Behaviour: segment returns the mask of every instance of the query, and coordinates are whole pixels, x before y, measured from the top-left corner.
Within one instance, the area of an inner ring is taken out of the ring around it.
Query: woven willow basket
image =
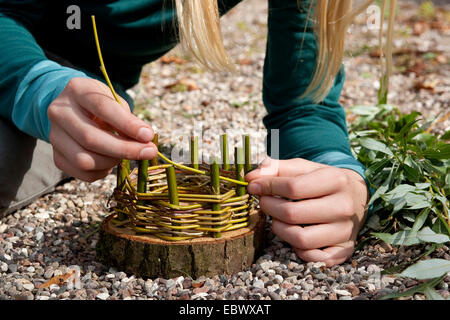
[[[113,197],[116,203],[113,209],[116,214],[113,223],[132,229],[139,234],[147,233],[165,240],[180,241],[200,237],[213,237],[220,238],[223,232],[234,230],[248,226],[249,222],[249,213],[253,211],[256,205],[255,198],[246,192],[246,183],[243,178],[245,171],[245,163],[238,164],[243,157],[238,155],[244,151],[240,148],[236,148],[236,155],[237,163],[228,170],[219,169],[219,165],[215,163],[209,166],[205,164],[199,165],[194,168],[173,162],[159,152],[159,157],[166,163],[146,167],[141,164],[131,171],[121,164],[122,179],[114,190]],[[140,171],[146,170],[147,174],[143,177]],[[147,192],[138,192],[140,186]]]

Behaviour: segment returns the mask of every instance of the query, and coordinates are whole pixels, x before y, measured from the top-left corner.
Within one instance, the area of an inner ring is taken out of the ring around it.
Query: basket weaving
[[[114,224],[134,229],[135,233],[148,233],[165,240],[184,240],[208,236],[221,237],[221,233],[245,227],[249,224],[249,214],[255,206],[255,199],[246,192],[244,179],[245,167],[249,168],[248,164],[242,163],[243,148],[236,148],[235,155],[236,163],[232,168],[225,162],[220,170],[217,162],[210,165],[198,165],[194,164],[190,167],[173,162],[161,154],[158,155],[166,164],[157,164],[158,159],[153,159],[152,166],[148,167],[145,161],[140,161],[139,166],[130,172],[126,165],[120,168],[121,178],[113,194],[116,205],[112,208],[117,214],[117,218],[113,220]],[[195,159],[196,148],[191,148],[191,158]],[[221,137],[226,148],[226,135]],[[243,141],[248,141],[247,135]],[[249,150],[244,153],[248,155]]]
[[[99,230],[99,237],[96,247],[97,258],[103,263],[132,274],[153,278],[157,277],[170,278],[182,275],[196,278],[202,275],[234,274],[248,268],[262,252],[265,245],[265,214],[256,208],[256,199],[247,193],[244,175],[252,169],[250,162],[250,139],[248,135],[244,136],[243,147],[234,149],[234,166],[229,163],[227,136],[221,135],[222,164],[215,158],[211,164],[200,163],[198,155],[198,137],[191,137],[190,149],[191,163],[176,163],[158,151],[157,156],[150,160],[139,160],[137,168],[130,170],[130,160],[122,159],[117,167],[117,185],[111,197],[115,203],[112,207],[113,213],[104,219]],[[116,102],[121,104],[106,71],[101,52],[94,16],[91,16],[96,46],[100,63],[100,68]],[[158,134],[154,135],[153,143],[158,148]]]
[[[113,208],[117,216],[111,221],[117,225],[131,228],[138,233],[148,233],[165,240],[184,240],[206,236],[212,233],[217,238],[221,237],[222,232],[234,230],[247,226],[254,198],[250,197],[246,192],[244,176],[251,168],[249,136],[244,136],[245,158],[243,148],[235,148],[235,164],[233,170],[229,171],[227,135],[222,135],[222,171],[216,158],[210,167],[198,164],[198,137],[191,137],[191,167],[176,163],[172,161],[159,152],[157,157],[152,160],[149,168],[149,160],[140,160],[137,168],[130,172],[130,165],[128,160],[121,160],[117,172],[117,186],[114,191],[113,197],[117,204]],[[94,15],[92,21],[95,41],[100,62],[100,68],[115,100],[121,104],[106,71],[101,52]],[[158,134],[154,135],[153,144],[158,145]],[[165,161],[165,164],[158,164],[158,157]]]

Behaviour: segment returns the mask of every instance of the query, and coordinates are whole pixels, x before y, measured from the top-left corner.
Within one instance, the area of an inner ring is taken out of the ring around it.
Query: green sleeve
[[[363,177],[367,186],[370,186],[365,176],[365,168],[360,162],[356,160],[351,151],[346,123],[346,114],[339,101],[345,77],[343,66],[335,79],[334,84],[324,100],[319,103],[315,103],[308,97],[298,99],[305,91],[312,79],[317,61],[317,42],[311,24],[314,15],[309,12],[309,3],[302,1],[302,8],[299,9],[297,0],[269,0],[268,23],[268,35],[263,78],[263,101],[268,113],[263,120],[268,132],[268,153],[274,158],[286,159],[298,157],[332,166],[353,170]],[[278,142],[278,149],[273,145]]]
[[[338,101],[344,81],[344,73],[343,68],[337,76],[333,87],[326,98],[320,103],[314,103],[308,98],[298,99],[307,87],[311,80],[316,67],[317,51],[316,40],[311,27],[308,23],[308,10],[304,9],[300,11],[296,0],[269,0],[268,35],[263,82],[263,100],[268,113],[263,120],[265,125],[268,129],[279,129],[280,141],[280,158],[287,158],[300,157],[308,159],[312,159],[323,153],[333,151],[351,155],[348,137],[344,110]],[[310,13],[309,19],[313,18]],[[302,6],[308,8],[307,4]]]
[[[0,102],[0,116],[10,120],[17,89],[21,81],[32,67],[39,62],[46,59],[44,52],[36,42],[31,32],[35,29],[39,27],[40,13],[45,12],[46,1],[4,1],[0,0]]]

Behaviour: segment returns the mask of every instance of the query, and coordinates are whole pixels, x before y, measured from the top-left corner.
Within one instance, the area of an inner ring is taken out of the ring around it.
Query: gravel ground
[[[426,251],[426,246],[394,248],[386,244],[368,243],[344,264],[327,269],[322,263],[305,263],[298,258],[288,245],[273,235],[268,222],[268,245],[263,255],[248,269],[235,275],[193,279],[181,277],[170,279],[142,279],[105,266],[96,260],[97,226],[108,213],[107,200],[115,186],[115,176],[111,176],[91,184],[75,180],[63,184],[25,208],[0,220],[0,299],[205,299],[299,299],[330,300],[375,299],[388,293],[402,291],[419,283],[410,279],[401,279],[381,274],[382,270],[408,262]],[[219,134],[212,131],[213,126],[220,131],[227,129],[264,132],[261,120],[265,113],[261,98],[261,83],[265,44],[267,6],[264,0],[247,0],[223,18],[224,39],[230,54],[237,62],[238,70],[235,75],[206,72],[177,50],[160,60],[146,66],[139,83],[131,92],[136,102],[136,113],[151,123],[160,136],[161,143],[168,146],[180,143],[179,136],[199,127],[205,129],[203,150],[207,156],[216,151],[214,139]],[[428,118],[443,119],[448,109],[450,98],[449,55],[450,35],[448,26],[441,30],[432,29],[416,35],[408,27],[408,22],[417,11],[417,5],[410,1],[400,1],[402,28],[396,42],[396,49],[410,48],[415,55],[431,51],[435,56],[429,56],[421,70],[401,71],[392,77],[390,100],[404,110],[419,110]],[[348,55],[346,59],[347,81],[341,98],[345,108],[357,104],[375,104],[379,70],[376,59],[371,56],[371,48],[376,45],[376,35],[366,28],[364,14],[357,22],[349,36]],[[80,269],[81,283],[73,287],[62,281],[72,269]],[[254,162],[260,161],[264,153],[262,137],[256,146]],[[449,248],[444,246],[431,256],[450,260]],[[450,275],[437,290],[445,297],[449,296]],[[450,124],[447,120],[436,123],[434,130],[450,130]],[[423,295],[417,294],[407,299],[424,299]],[[54,284],[46,285],[50,279]],[[401,62],[401,55],[395,59]]]

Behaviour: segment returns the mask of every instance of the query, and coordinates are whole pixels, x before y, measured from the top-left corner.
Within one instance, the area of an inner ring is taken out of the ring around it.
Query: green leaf
[[[374,163],[369,167],[367,169],[365,173],[366,176],[376,176],[382,169],[386,167],[386,165],[390,162],[391,158],[386,158],[379,161],[378,161]]]
[[[373,135],[378,133],[378,131],[374,130],[361,130],[363,131],[358,131],[353,133],[357,136],[355,137],[361,138],[359,137],[373,136]]]
[[[416,188],[419,189],[425,189],[429,187],[430,187],[431,184],[429,183],[415,183]]]
[[[416,220],[411,230],[411,233],[417,233],[423,225],[425,222],[428,216],[430,210],[431,209],[427,208],[423,210],[416,219]]]
[[[445,132],[440,138],[442,140],[450,140],[450,130],[449,130]]]
[[[384,153],[392,157],[393,155],[392,151],[383,143],[372,138],[361,138],[356,140],[360,143],[360,145],[370,150],[377,151]]]
[[[402,184],[395,187],[395,188],[385,194],[392,196],[392,198],[403,197],[408,193],[413,191],[417,189],[413,186],[408,184]]]
[[[442,203],[443,206],[448,208],[447,204],[448,200],[447,201],[446,197],[442,196],[435,196],[434,198],[438,200]]]
[[[425,296],[426,294],[427,300],[444,300],[444,298],[436,291],[431,287],[429,286],[425,286],[424,292]]]
[[[415,222],[416,218],[417,215],[414,212],[410,211],[404,211],[402,214],[403,218],[408,221],[413,222]]]
[[[437,175],[441,174],[440,170],[431,163],[428,159],[423,159],[425,160],[421,161],[422,167],[431,174],[437,174]]]
[[[350,113],[351,113],[364,116],[373,116],[377,114],[380,110],[381,109],[377,106],[363,105],[357,105],[355,106],[350,108]]]
[[[408,155],[405,159],[404,165],[403,167],[410,181],[415,182],[419,182],[422,175],[422,171],[420,166],[416,163],[410,155]]]
[[[450,261],[442,259],[430,259],[428,260],[424,260],[420,261],[404,270],[404,271],[397,276],[404,277],[414,278],[419,280],[428,279],[439,277],[446,274],[446,273],[450,272]]]
[[[426,132],[422,132],[414,137],[415,142],[416,141],[419,141],[425,143],[425,145],[430,146],[436,141],[436,137],[435,136],[431,134]]]
[[[403,198],[395,198],[390,201],[390,203],[394,205],[393,210],[392,208],[392,213],[395,213],[399,211],[404,208],[407,203],[405,199]]]
[[[408,204],[408,209],[411,210],[426,208],[428,208],[433,205],[432,200],[432,196],[430,192],[420,190],[416,190],[416,192],[412,192],[408,193],[405,195],[405,199]]]
[[[424,292],[426,287],[434,288],[437,284],[441,282],[445,276],[440,277],[436,278],[430,280],[426,282],[415,286],[403,292],[397,292],[389,294],[386,295],[381,297],[380,300],[394,299],[402,297],[411,296],[415,294],[415,293]]]
[[[374,214],[372,214],[369,218],[366,223],[366,226],[374,230],[379,230],[381,229],[380,220],[379,216]]]
[[[382,186],[378,187],[374,194],[372,196],[370,200],[368,205],[370,205],[377,199],[387,191],[389,187],[388,185],[380,185]]]
[[[385,233],[372,233],[372,235],[382,240],[387,243],[395,245],[402,245],[406,246],[413,245],[421,243],[420,239],[417,236],[417,234],[413,233],[412,234],[410,230],[403,230],[393,234]]]
[[[414,112],[410,114],[409,114],[405,120],[407,121],[409,120],[409,122],[405,125],[402,128],[399,132],[398,135],[401,139],[405,139],[406,137],[406,133],[411,130],[411,128],[420,120],[416,119],[415,119],[419,114],[418,112]],[[412,119],[408,119],[409,118],[410,118]]]
[[[421,241],[435,243],[445,243],[450,241],[450,237],[444,234],[439,234],[434,232],[433,230],[428,227],[425,227],[417,233],[417,236]]]
[[[446,228],[444,224],[440,219],[436,219],[436,220],[431,229],[436,233],[440,234],[444,234],[446,232]]]
[[[424,156],[429,159],[433,159],[442,160],[450,159],[450,144],[440,144],[436,149],[432,150],[428,150],[424,152]]]

